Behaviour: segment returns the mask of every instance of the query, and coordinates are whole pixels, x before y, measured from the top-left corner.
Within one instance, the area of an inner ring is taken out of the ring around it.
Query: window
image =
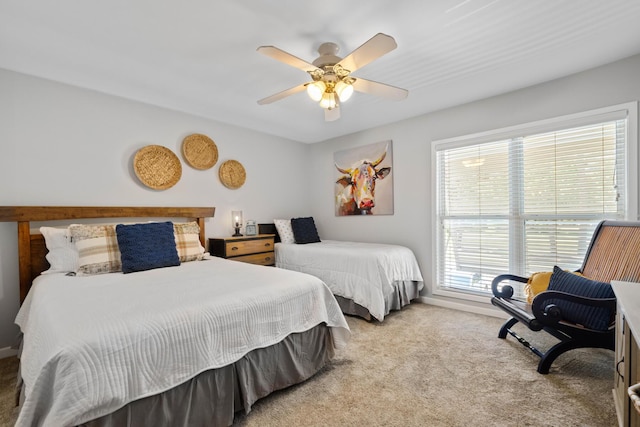
[[[549,271],[555,265],[568,269],[579,269],[595,226],[603,219],[624,219],[628,217],[629,185],[636,189],[637,175],[628,171],[635,169],[635,154],[629,155],[629,116],[636,117],[628,112],[636,106],[631,104],[623,108],[614,108],[477,135],[434,143],[436,211],[437,226],[435,279],[436,291],[460,291],[482,295],[491,294],[491,282],[496,275],[507,273],[528,276],[535,271]]]

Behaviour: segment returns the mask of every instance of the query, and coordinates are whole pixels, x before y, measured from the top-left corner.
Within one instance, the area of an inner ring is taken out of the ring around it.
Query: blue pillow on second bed
[[[150,223],[126,225],[120,224],[116,226],[116,234],[121,255],[122,269],[123,273],[127,273],[180,265],[180,261],[176,247],[173,223],[169,222]]]
[[[304,217],[300,218],[291,218],[291,226],[295,240],[295,243],[300,244],[313,243],[321,241],[318,234],[313,217]]]

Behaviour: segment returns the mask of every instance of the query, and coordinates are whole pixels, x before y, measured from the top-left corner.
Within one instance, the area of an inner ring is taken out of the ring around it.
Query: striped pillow
[[[550,281],[548,289],[589,298],[600,299],[605,299],[616,298],[610,283],[602,282],[592,280],[563,271],[560,267],[555,266]],[[613,314],[609,308],[589,306],[563,300],[558,300],[550,299],[546,304],[556,304],[562,311],[563,318],[571,322],[582,325],[586,328],[603,331],[607,331],[613,320]]]
[[[200,230],[199,225],[195,222],[191,222],[187,223],[174,223],[174,228],[176,247],[180,261],[181,262],[187,262],[191,261],[202,260],[204,255],[205,250],[201,243],[199,238]]]
[[[91,275],[118,272],[121,272],[121,256],[118,245],[115,225],[69,225],[69,232],[78,252],[78,268],[76,272],[79,275]]]

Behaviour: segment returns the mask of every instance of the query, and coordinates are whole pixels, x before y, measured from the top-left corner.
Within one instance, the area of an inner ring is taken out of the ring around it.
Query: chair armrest
[[[492,290],[494,296],[500,298],[511,298],[514,292],[513,287],[509,285],[503,285],[502,289],[498,291],[498,286],[500,282],[507,280],[511,280],[523,283],[527,283],[528,278],[510,274],[504,274],[495,277],[492,282],[491,286]]]
[[[533,300],[531,308],[533,315],[543,323],[550,325],[558,323],[562,318],[561,309],[552,303],[548,304],[549,300],[561,300],[587,306],[610,309],[612,314],[616,312],[616,298],[593,298],[585,297],[558,291],[548,290],[538,294]]]

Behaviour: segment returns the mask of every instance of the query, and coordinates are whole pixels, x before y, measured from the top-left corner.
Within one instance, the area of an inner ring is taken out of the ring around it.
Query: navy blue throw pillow
[[[584,297],[595,298],[615,298],[615,295],[610,284],[593,280],[564,271],[560,267],[555,266],[550,279],[548,290],[559,291]],[[607,330],[612,320],[612,313],[608,308],[587,306],[576,303],[553,299],[548,302],[556,304],[561,309],[563,317],[569,321],[582,325],[587,328],[597,330]]]
[[[172,266],[179,266],[180,262],[176,247],[173,222],[150,223],[126,225],[120,224],[116,226],[116,233],[121,256],[122,269],[123,273],[128,273]]]
[[[319,242],[321,241],[318,234],[313,217],[304,217],[300,218],[291,218],[291,225],[294,236],[295,242],[298,244],[302,244]]]

